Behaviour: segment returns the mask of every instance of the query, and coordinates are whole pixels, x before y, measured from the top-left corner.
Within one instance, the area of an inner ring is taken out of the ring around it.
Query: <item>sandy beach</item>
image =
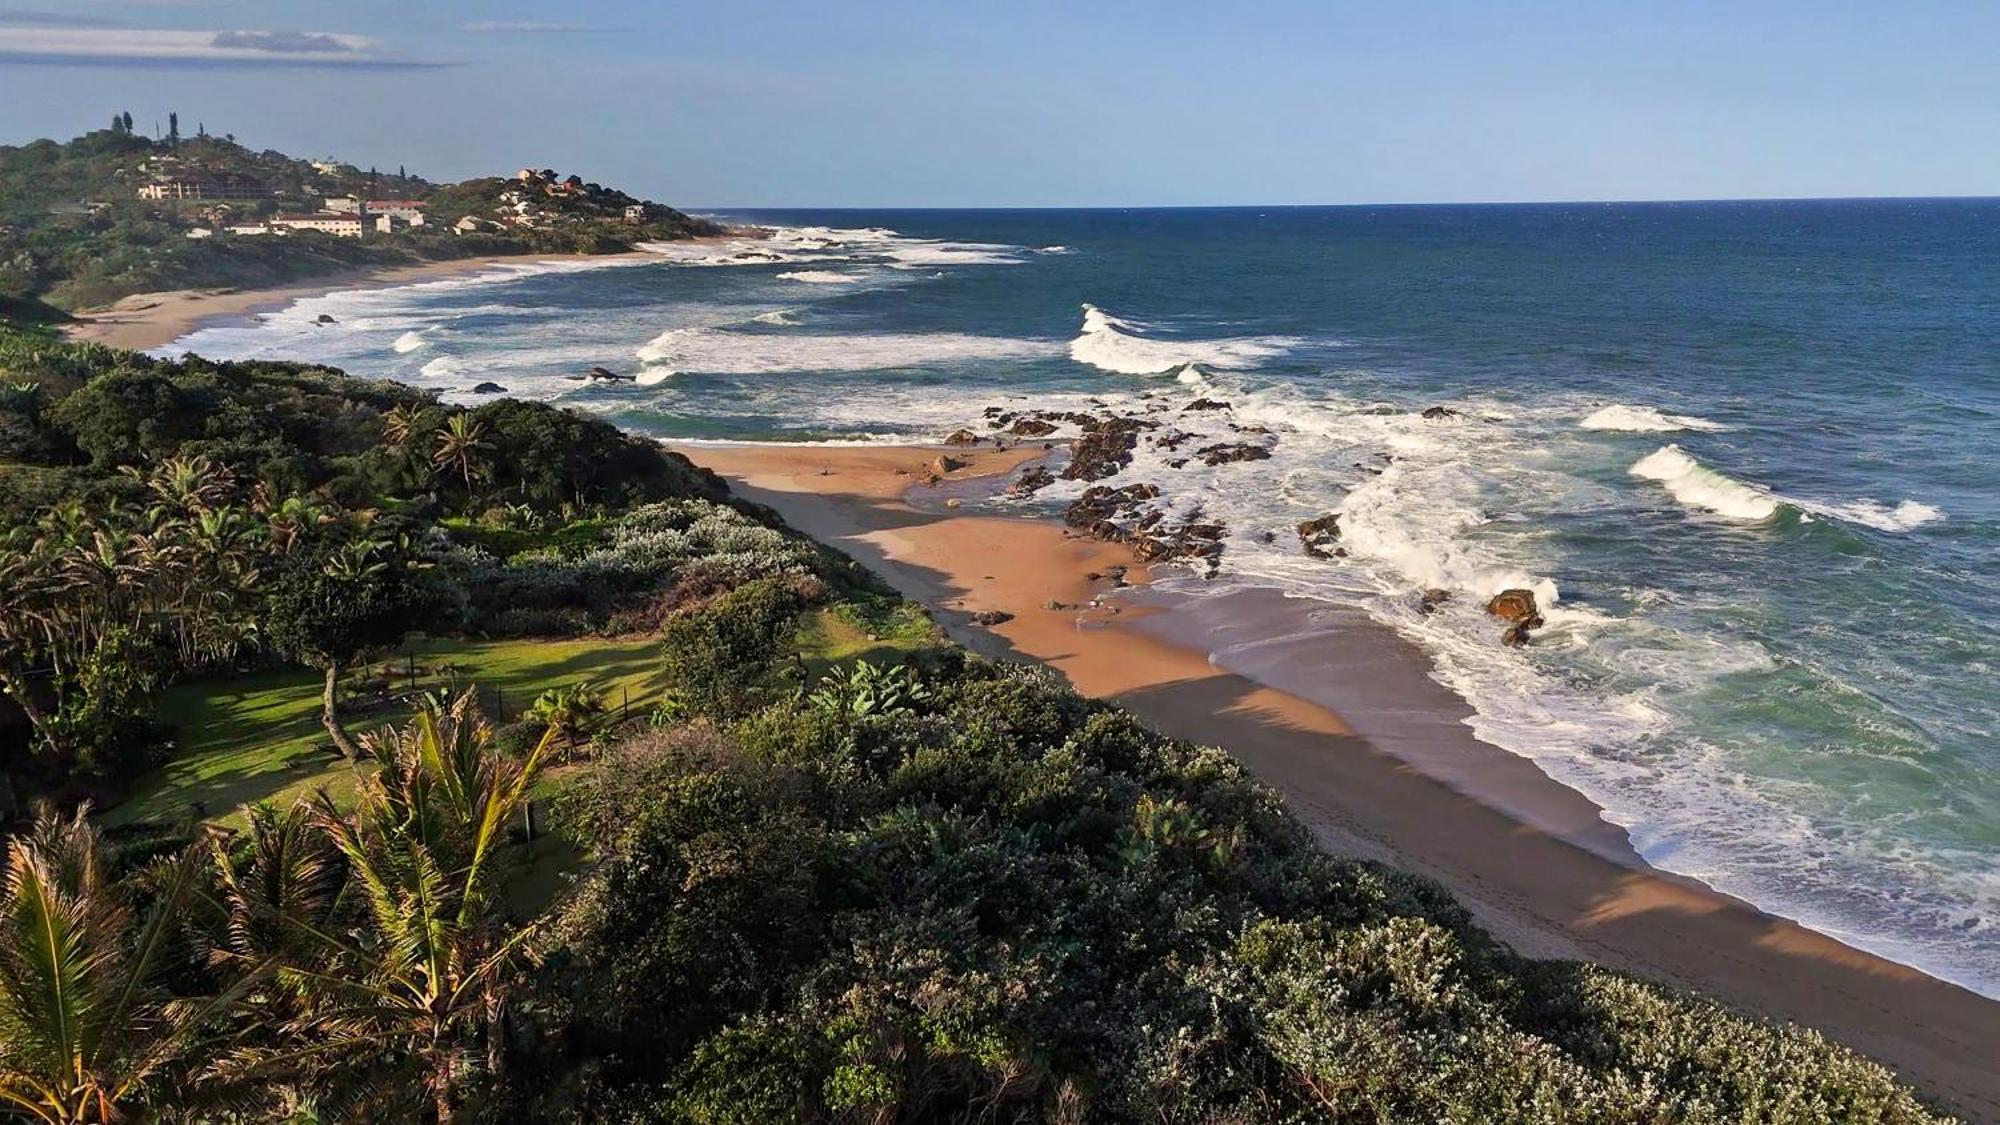
[[[1585,798],[1545,778],[1531,763],[1478,741],[1462,722],[1466,705],[1428,677],[1427,660],[1395,635],[1342,608],[1254,593],[1196,602],[1146,591],[1146,574],[1126,548],[1073,535],[1053,521],[967,513],[949,502],[991,488],[991,479],[1043,454],[1040,446],[950,452],[971,464],[934,489],[914,485],[939,449],[687,444],[681,452],[729,478],[741,494],[777,509],[799,530],[843,549],[932,610],[954,637],[990,657],[1037,660],[1063,672],[1084,694],[1116,701],[1166,733],[1224,747],[1278,791],[1327,848],[1424,873],[1450,888],[1487,929],[1527,955],[1586,959],[1708,993],[1743,1011],[1813,1027],[1893,1067],[1928,1095],[1971,1120],[2000,1121],[2000,1003],[1855,949],[1692,882],[1649,869]],[[1217,669],[1189,639],[1258,630],[1281,618],[1294,636],[1266,655],[1256,681]],[[971,623],[984,610],[1014,615],[988,628]]]
[[[620,255],[572,255],[550,254],[457,259],[404,266],[343,271],[292,286],[258,289],[191,289],[130,295],[108,306],[80,311],[64,331],[72,338],[142,351],[166,346],[212,320],[281,309],[298,300],[340,290],[387,287],[468,274],[511,263],[645,257],[643,250]]]

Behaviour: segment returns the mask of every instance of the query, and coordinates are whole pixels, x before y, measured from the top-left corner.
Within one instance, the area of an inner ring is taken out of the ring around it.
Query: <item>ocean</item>
[[[778,227],[772,239],[656,247],[653,259],[508,265],[472,276],[317,297],[252,321],[208,326],[163,352],[309,359],[471,400],[475,383],[584,408],[636,431],[678,439],[874,442],[937,438],[964,425],[983,430],[983,408],[1145,408],[1221,399],[1270,458],[1208,467],[1141,444],[1135,463],[1107,483],[1154,482],[1162,506],[1228,523],[1221,571],[1172,583],[1195,597],[1258,586],[1354,605],[1425,651],[1437,678],[1472,705],[1474,732],[1594,800],[1647,860],[1871,951],[2000,998],[2000,250],[2000,200],[1860,201],[1047,211],[764,212],[717,216]],[[1527,648],[1505,648],[1482,600],[1508,586],[1535,590],[1548,622]],[[1339,512],[1346,558],[1306,558],[1291,528],[1324,512]],[[1054,512],[1084,486],[1064,482],[1020,506]],[[638,377],[631,384],[575,381],[593,365]],[[1434,614],[1418,608],[1426,589],[1453,594]],[[1188,414],[1185,429],[1219,432],[1211,414]]]

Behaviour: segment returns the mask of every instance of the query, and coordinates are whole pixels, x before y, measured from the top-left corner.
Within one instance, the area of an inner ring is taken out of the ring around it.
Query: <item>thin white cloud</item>
[[[61,64],[324,67],[410,67],[439,65],[386,52],[378,40],[362,36],[336,33],[257,30],[213,30],[117,29],[61,27],[0,27],[0,59]]]
[[[0,25],[54,26],[59,27],[95,27],[110,26],[113,21],[94,15],[17,9],[0,9]]]
[[[468,22],[462,26],[464,31],[478,33],[553,34],[599,32],[609,29],[569,23],[522,20],[518,21],[496,20]]]

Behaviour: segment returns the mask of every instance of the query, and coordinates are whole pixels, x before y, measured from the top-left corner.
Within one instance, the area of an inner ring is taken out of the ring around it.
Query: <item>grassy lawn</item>
[[[836,665],[848,665],[861,658],[878,665],[899,663],[912,652],[935,644],[940,635],[934,623],[914,603],[894,602],[872,607],[845,601],[810,615],[798,636],[798,647],[809,673],[808,687]]]
[[[241,824],[241,807],[265,800],[283,804],[324,786],[338,798],[354,791],[353,767],[316,748],[327,740],[318,719],[321,679],[311,672],[278,672],[182,685],[162,694],[161,718],[179,729],[183,747],[176,759],[139,782],[128,799],[105,812],[101,819],[111,825],[143,820],[181,821],[197,810],[204,819]],[[663,688],[656,638],[630,640],[501,641],[474,642],[437,639],[418,641],[379,668],[394,664],[394,689],[478,686],[490,717],[502,701],[507,718],[517,716],[542,690],[588,679],[599,685],[609,708],[617,708],[629,697],[634,714],[651,705]],[[355,734],[406,720],[411,709],[400,705],[345,716]],[[403,674],[412,661],[418,670],[414,685]]]

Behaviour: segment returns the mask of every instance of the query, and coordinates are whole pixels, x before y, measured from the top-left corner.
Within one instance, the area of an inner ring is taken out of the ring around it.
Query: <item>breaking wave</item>
[[[1092,304],[1084,304],[1081,334],[1069,344],[1069,353],[1075,361],[1118,374],[1141,375],[1159,374],[1194,365],[1223,370],[1240,370],[1254,367],[1264,361],[1284,355],[1300,342],[1295,338],[1274,336],[1215,340],[1171,340],[1145,336],[1142,325],[1112,316]]]
[[[1793,501],[1804,510],[1819,515],[1862,525],[1886,532],[1904,532],[1945,518],[1943,510],[1933,505],[1905,499],[1892,508],[1878,501],[1865,499],[1843,502],[1825,502]]]
[[[812,284],[853,284],[860,280],[858,276],[827,270],[802,270],[782,272],[776,275],[779,279]]]
[[[1668,414],[1652,407],[1614,404],[1602,408],[1583,418],[1578,424],[1582,429],[1641,433],[1697,430],[1710,431],[1724,429],[1720,424],[1695,416]]]
[[[1778,497],[1757,487],[1745,484],[1702,465],[1675,444],[1669,444],[1631,465],[1629,474],[1661,483],[1675,499],[1688,506],[1710,511],[1726,518],[1752,522],[1767,521],[1777,515],[1782,502]]]
[[[392,345],[392,349],[399,354],[406,354],[420,349],[426,346],[428,342],[419,331],[408,331],[396,338]]]

